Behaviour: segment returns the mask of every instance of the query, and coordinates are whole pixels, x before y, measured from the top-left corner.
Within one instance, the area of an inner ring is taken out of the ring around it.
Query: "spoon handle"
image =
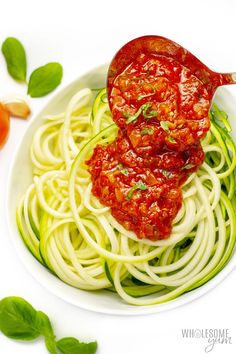
[[[213,71],[209,69],[205,70],[205,68],[203,69],[198,71],[196,76],[203,82],[212,98],[215,92],[218,87],[226,85],[235,84],[236,82],[236,73],[218,73]]]
[[[228,74],[221,74],[224,75],[230,76],[231,80],[228,84],[235,84],[236,82],[236,73],[232,73]]]

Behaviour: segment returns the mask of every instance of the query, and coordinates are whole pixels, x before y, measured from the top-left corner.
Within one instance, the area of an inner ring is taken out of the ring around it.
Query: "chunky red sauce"
[[[199,140],[204,137],[210,126],[208,113],[210,106],[210,97],[203,83],[184,66],[172,59],[167,57],[148,54],[141,54],[115,78],[110,96],[113,119],[120,128],[118,136],[114,142],[106,146],[97,146],[91,158],[87,163],[92,177],[93,186],[92,191],[94,195],[98,197],[101,203],[110,207],[113,215],[126,229],[134,231],[139,238],[146,238],[154,240],[167,238],[171,234],[172,223],[182,204],[182,197],[181,186],[186,180],[189,173],[195,171],[204,159],[204,153]]]

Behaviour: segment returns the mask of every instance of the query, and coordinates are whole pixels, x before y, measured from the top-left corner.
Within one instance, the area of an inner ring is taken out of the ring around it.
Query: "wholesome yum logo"
[[[206,353],[210,352],[214,349],[216,345],[223,344],[232,344],[232,339],[229,332],[229,329],[182,329],[181,331],[182,333],[182,337],[188,339],[204,339],[206,344],[205,348],[204,349]]]

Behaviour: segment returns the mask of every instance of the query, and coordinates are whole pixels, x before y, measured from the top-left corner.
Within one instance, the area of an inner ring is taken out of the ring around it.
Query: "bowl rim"
[[[60,287],[54,287],[52,282],[48,277],[49,272],[29,251],[23,241],[19,233],[14,236],[15,232],[11,219],[10,211],[11,202],[10,198],[14,167],[23,141],[26,136],[37,119],[41,118],[44,110],[60,97],[66,94],[67,91],[85,77],[98,70],[105,70],[109,67],[107,64],[103,64],[89,70],[64,86],[59,90],[54,93],[38,112],[32,116],[30,121],[17,145],[12,157],[8,173],[7,179],[6,198],[5,202],[6,210],[7,228],[12,242],[18,256],[26,269],[36,281],[52,294],[65,301],[80,308],[98,313],[110,315],[122,315],[131,316],[151,314],[155,314],[161,312],[170,310],[191,302],[205,294],[214,288],[226,278],[236,267],[236,256],[233,260],[232,256],[222,270],[206,283],[200,287],[188,293],[183,294],[177,298],[162,304],[143,306],[136,306],[127,304],[127,309],[113,309],[102,307],[101,309],[96,302],[92,303],[80,303],[79,292],[84,290],[74,288],[64,282],[53,274],[49,274],[62,284]],[[61,290],[61,286],[78,290],[78,301]],[[43,276],[38,276],[37,271],[38,266],[42,267],[42,272]],[[29,266],[31,265],[28,263],[35,264],[34,266]],[[28,255],[25,257],[27,251]]]

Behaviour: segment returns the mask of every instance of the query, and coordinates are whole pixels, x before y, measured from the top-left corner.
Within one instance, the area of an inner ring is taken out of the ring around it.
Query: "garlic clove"
[[[2,100],[2,102],[8,111],[11,116],[16,117],[23,119],[27,119],[31,112],[30,108],[28,104],[24,99],[16,97],[15,97],[10,98],[9,96],[9,98]]]

